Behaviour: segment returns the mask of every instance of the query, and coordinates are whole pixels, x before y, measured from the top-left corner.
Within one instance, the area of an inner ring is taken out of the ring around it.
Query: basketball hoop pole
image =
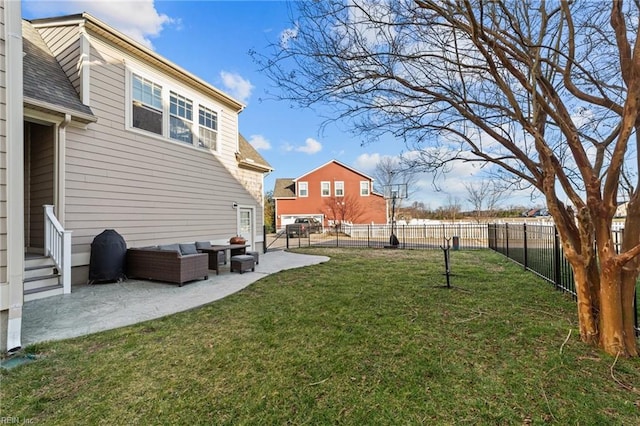
[[[392,184],[388,185],[385,185],[384,192],[384,196],[386,200],[391,200],[391,205],[392,209],[391,216],[391,233],[389,242],[390,246],[388,247],[397,248],[399,245],[399,240],[395,234],[396,230],[395,215],[396,203],[398,199],[407,198],[407,193],[406,184]]]
[[[396,197],[396,193],[394,190],[392,193],[392,224],[390,240],[390,245],[396,247],[394,246],[398,246],[399,242],[395,234],[395,215]]]

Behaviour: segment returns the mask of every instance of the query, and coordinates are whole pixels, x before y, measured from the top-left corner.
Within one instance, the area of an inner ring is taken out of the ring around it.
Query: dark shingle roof
[[[237,154],[237,159],[241,165],[261,171],[268,172],[273,170],[272,166],[268,163],[246,139],[239,133],[239,151]]]
[[[275,184],[273,196],[275,198],[295,198],[295,186],[294,179],[290,178],[280,178],[275,180]]]
[[[23,50],[24,54],[23,61],[24,95],[26,103],[30,99],[50,106],[54,109],[56,107],[85,116],[94,117],[91,109],[80,101],[78,94],[58,62],[36,29],[27,21],[22,20],[23,40]]]

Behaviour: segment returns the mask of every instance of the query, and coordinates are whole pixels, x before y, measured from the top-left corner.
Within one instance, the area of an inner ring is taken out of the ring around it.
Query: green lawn
[[[0,417],[14,417],[40,424],[351,424],[355,425],[444,424],[522,424],[640,425],[640,360],[614,359],[582,344],[576,330],[575,303],[546,283],[500,255],[487,251],[451,252],[453,289],[446,289],[441,251],[330,249],[306,249],[311,253],[331,256],[329,263],[277,273],[230,297],[198,309],[133,326],[80,338],[32,346],[26,350],[40,358],[35,362],[0,373]]]

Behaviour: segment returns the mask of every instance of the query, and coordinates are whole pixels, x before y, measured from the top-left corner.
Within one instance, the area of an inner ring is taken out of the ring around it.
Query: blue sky
[[[362,140],[336,125],[330,125],[320,134],[321,119],[315,111],[295,109],[287,103],[264,99],[266,91],[274,89],[271,82],[261,75],[248,53],[251,49],[262,51],[293,27],[288,6],[284,1],[204,1],[102,0],[84,1],[62,0],[52,1],[22,0],[23,18],[33,19],[87,12],[156,51],[159,54],[248,105],[240,115],[240,131],[275,169],[265,180],[265,190],[272,189],[276,178],[295,178],[333,159],[371,175],[378,160],[383,156],[397,156],[405,147],[400,141],[388,140],[361,146]],[[463,183],[472,179],[477,170],[468,165],[460,164],[439,185],[443,191],[435,192],[431,176],[423,175],[413,189],[412,198],[434,209],[456,198],[466,209],[466,193]],[[502,205],[541,205],[541,200],[532,201],[525,197],[507,199]]]

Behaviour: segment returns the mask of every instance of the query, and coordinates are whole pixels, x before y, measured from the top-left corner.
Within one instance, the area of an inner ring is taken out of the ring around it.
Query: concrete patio
[[[187,283],[181,287],[168,283],[137,280],[128,280],[123,282],[74,286],[70,294],[27,302],[23,307],[22,324],[22,347],[39,342],[75,337],[121,327],[191,309],[218,300],[243,289],[265,276],[284,270],[322,263],[328,261],[329,257],[298,254],[282,251],[276,251],[262,254],[254,272],[232,273],[227,269],[219,275],[211,274],[209,279]]]

